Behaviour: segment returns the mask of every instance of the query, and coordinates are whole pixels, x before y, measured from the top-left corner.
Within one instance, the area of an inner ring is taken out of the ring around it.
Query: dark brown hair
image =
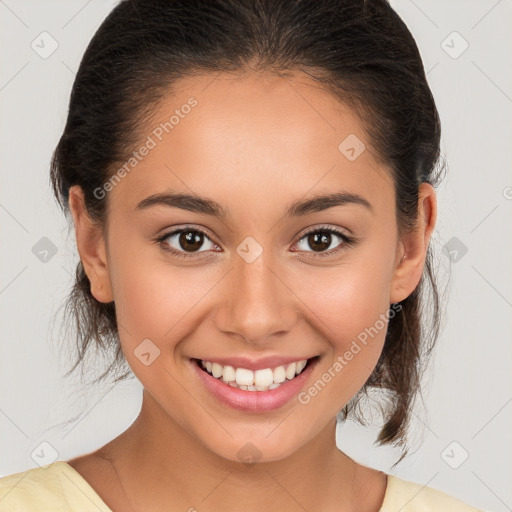
[[[385,0],[126,0],[120,2],[102,23],[85,51],[72,89],[66,126],[52,158],[51,179],[55,193],[64,211],[68,212],[68,195],[70,186],[79,185],[84,192],[86,208],[93,219],[104,223],[108,197],[100,199],[94,192],[112,176],[116,164],[124,162],[137,142],[141,127],[177,80],[197,73],[242,72],[250,68],[285,76],[286,72],[301,71],[311,76],[359,114],[375,154],[390,170],[395,189],[398,230],[402,234],[415,225],[418,205],[418,187],[422,181],[436,186],[439,180],[440,122],[415,40],[400,18]],[[383,410],[384,424],[377,441],[405,446],[406,429],[424,365],[438,336],[440,321],[439,294],[433,270],[432,252],[429,246],[423,277],[414,292],[400,303],[401,309],[389,322],[384,348],[374,371],[360,392],[339,412],[342,420],[356,413],[356,403],[371,389],[381,389],[390,400]],[[114,382],[124,379],[131,373],[120,347],[114,302],[107,304],[96,301],[90,292],[90,283],[80,262],[76,271],[76,282],[66,305],[68,316],[76,323],[78,358],[68,374],[75,370],[91,346],[96,345],[112,358],[111,364],[98,380],[126,369]]]

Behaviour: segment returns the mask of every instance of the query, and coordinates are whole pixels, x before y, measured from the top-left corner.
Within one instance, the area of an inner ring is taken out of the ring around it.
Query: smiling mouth
[[[273,368],[267,368],[253,371],[245,368],[236,368],[232,366],[226,366],[199,359],[193,359],[199,368],[213,377],[223,382],[231,387],[247,391],[266,391],[275,389],[292,380],[299,375],[314,361],[320,357],[316,356],[311,358],[298,361],[285,365],[278,366]]]

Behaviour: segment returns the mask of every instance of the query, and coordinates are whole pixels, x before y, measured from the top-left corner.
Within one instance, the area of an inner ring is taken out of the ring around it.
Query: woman
[[[104,510],[121,511],[218,510],[399,511],[477,510],[458,499],[357,463],[335,447],[336,422],[355,413],[357,401],[372,389],[382,391],[384,419],[378,442],[406,447],[406,430],[421,370],[438,334],[439,314],[429,243],[436,221],[440,122],[413,36],[385,0],[214,0],[128,0],[120,2],[99,28],[86,51],[73,86],[67,123],[52,162],[52,179],[57,198],[73,219],[80,259],[69,309],[77,318],[82,355],[93,344],[115,353],[112,374],[126,363],[144,386],[142,410],[134,423],[119,436],[92,453],[0,479],[5,510]],[[432,329],[426,329],[425,306],[433,307]],[[433,295],[427,299],[420,292],[431,282]]]

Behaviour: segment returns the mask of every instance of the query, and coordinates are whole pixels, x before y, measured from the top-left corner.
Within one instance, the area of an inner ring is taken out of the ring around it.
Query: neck
[[[315,438],[288,457],[277,461],[250,463],[229,460],[214,453],[168,416],[156,403],[149,394],[144,391],[143,405],[138,418],[123,434],[105,446],[104,453],[109,455],[115,465],[128,498],[135,510],[167,510],[171,509],[195,510],[246,510],[298,510],[302,508],[309,510],[328,509],[334,502],[337,510],[348,511],[355,510],[355,505],[360,499],[356,478],[358,474],[358,465],[336,447],[336,422],[334,418]]]

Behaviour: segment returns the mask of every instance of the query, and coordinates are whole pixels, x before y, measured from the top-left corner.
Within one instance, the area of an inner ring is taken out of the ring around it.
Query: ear
[[[402,236],[399,242],[396,265],[391,285],[390,303],[400,302],[409,296],[417,286],[421,278],[423,271],[430,238],[435,226],[437,215],[437,202],[434,188],[429,183],[422,183],[419,188],[417,224],[414,229]]]
[[[91,294],[100,302],[107,303],[113,301],[113,294],[110,279],[107,261],[107,257],[103,230],[100,224],[92,220],[85,206],[83,192],[80,186],[76,185],[70,188],[69,195],[69,207],[73,217],[77,246],[81,261],[91,286]]]

